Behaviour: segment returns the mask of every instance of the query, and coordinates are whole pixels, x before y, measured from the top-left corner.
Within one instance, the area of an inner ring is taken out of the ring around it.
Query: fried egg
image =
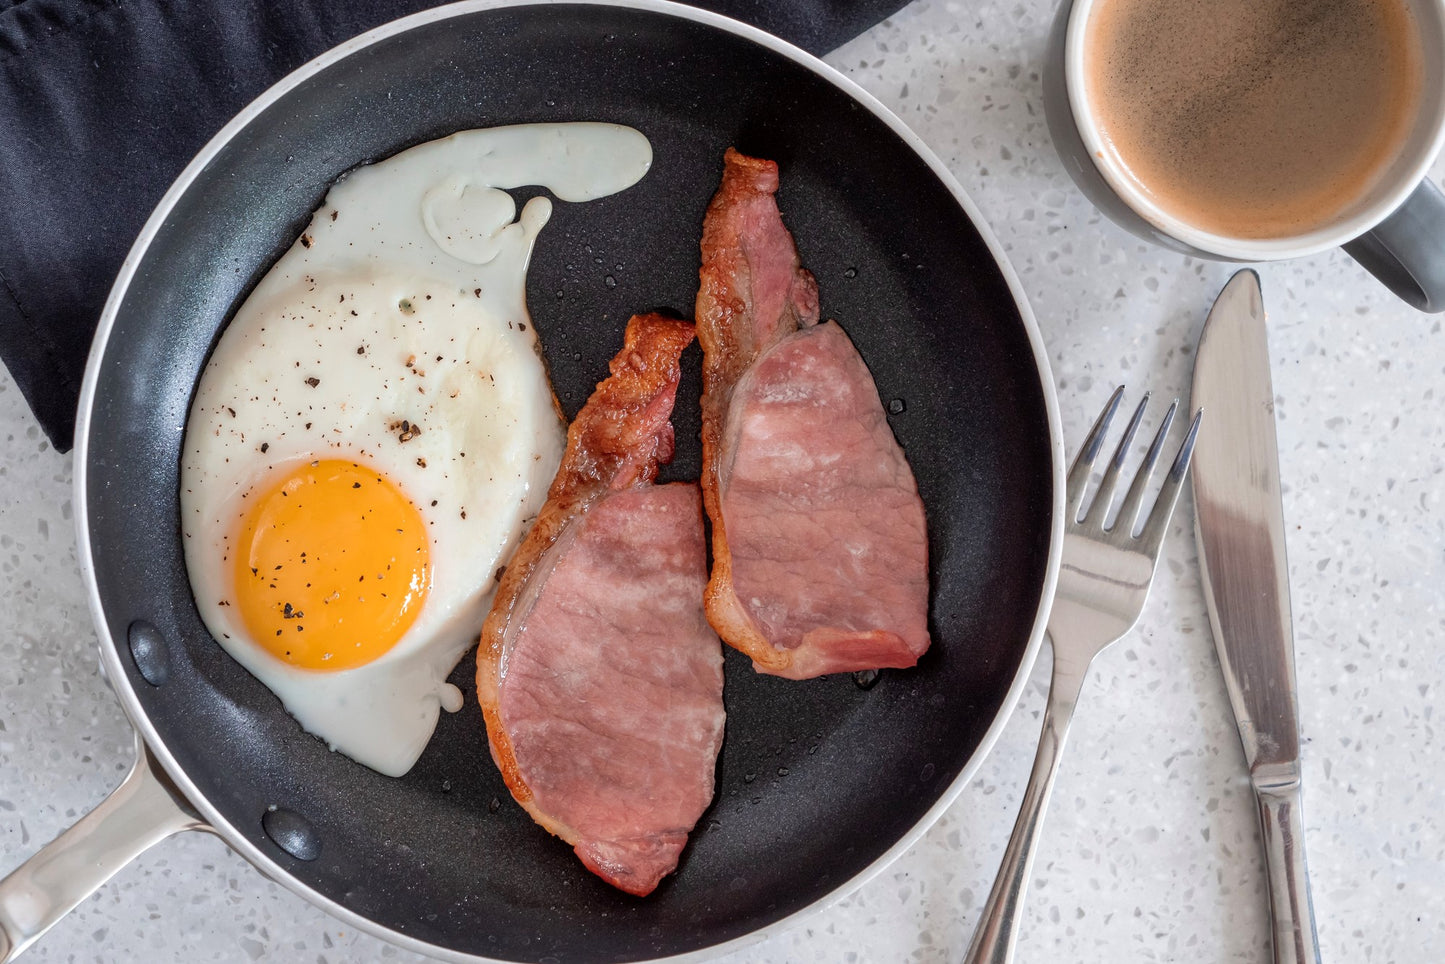
[[[463,696],[446,678],[477,637],[502,567],[540,506],[560,460],[565,434],[525,302],[525,272],[533,244],[552,211],[547,197],[532,197],[518,214],[508,189],[539,184],[564,201],[583,201],[624,190],[647,173],[652,150],[640,132],[610,124],[525,125],[462,132],[353,171],[333,187],[301,236],[260,281],[226,328],[201,374],[187,419],[181,470],[182,529],[187,567],[199,614],[218,643],[277,696],[302,727],[366,766],[393,777],[410,770],[435,728],[440,709],[459,710]]]

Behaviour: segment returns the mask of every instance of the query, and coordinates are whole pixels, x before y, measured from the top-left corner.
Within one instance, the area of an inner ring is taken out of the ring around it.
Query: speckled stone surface
[[[1259,268],[1268,305],[1296,625],[1309,861],[1325,961],[1424,962],[1445,959],[1445,791],[1433,704],[1445,693],[1445,457],[1445,336],[1440,319],[1405,309],[1340,252]],[[1095,662],[1063,762],[1022,925],[1019,961],[1259,961],[1268,959],[1267,917],[1255,813],[1201,598],[1187,496],[1166,547],[1167,557],[1138,630]],[[1101,219],[1069,182],[1052,150],[1042,116],[1039,70],[1052,4],[1036,0],[972,4],[920,0],[828,59],[895,110],[947,163],[983,211],[1019,273],[1045,337],[1071,449],[1116,382],[1167,397],[1186,394],[1194,345],[1209,303],[1233,269],[1152,249]],[[6,872],[103,798],[130,765],[131,732],[96,668],[95,641],[76,564],[69,458],[48,449],[7,375],[0,382],[0,874]],[[421,959],[339,924],[260,875],[210,835],[186,834],[154,847],[62,922],[27,955],[41,961],[324,962]],[[1002,853],[1032,760],[1049,668],[1046,650],[1021,703],[975,780],[915,848],[855,892],[812,917],[721,959],[740,962],[943,962],[961,959]]]

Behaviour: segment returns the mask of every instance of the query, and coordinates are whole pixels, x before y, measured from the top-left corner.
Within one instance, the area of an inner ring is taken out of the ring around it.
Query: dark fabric
[[[366,30],[433,4],[417,0],[0,0],[0,356],[52,442],[62,451],[70,448],[79,386],[94,327],[113,279],[136,234],[175,176],[228,119],[280,77],[332,46]],[[906,0],[693,0],[693,4],[748,21],[816,53],[830,50],[903,6]]]

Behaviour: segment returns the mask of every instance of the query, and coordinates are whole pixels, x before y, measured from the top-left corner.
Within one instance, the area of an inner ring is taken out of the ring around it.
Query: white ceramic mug
[[[1049,41],[1044,80],[1045,110],[1051,136],[1070,176],[1104,214],[1134,234],[1186,254],[1217,260],[1248,262],[1279,260],[1310,255],[1341,246],[1401,298],[1422,311],[1445,312],[1445,196],[1425,175],[1445,143],[1445,0],[1406,0],[1421,34],[1424,72],[1421,102],[1406,141],[1381,179],[1333,220],[1311,231],[1284,238],[1236,238],[1204,231],[1160,209],[1116,163],[1113,152],[1106,150],[1091,108],[1085,62],[1085,29],[1100,0],[1065,0],[1058,9]]]

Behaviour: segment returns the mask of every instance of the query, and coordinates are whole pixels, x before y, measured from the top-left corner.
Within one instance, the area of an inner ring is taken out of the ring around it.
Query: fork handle
[[[1296,780],[1292,785],[1280,787],[1256,786],[1273,926],[1273,947],[1275,964],[1319,964],[1320,957],[1305,858],[1300,786]]]
[[[965,964],[1008,964],[1013,958],[1019,919],[1043,822],[1087,665],[1076,667],[1060,661],[1056,652],[1051,684],[1038,747],[1031,775],[1012,834],[1003,856],[999,871],[965,960]]]

